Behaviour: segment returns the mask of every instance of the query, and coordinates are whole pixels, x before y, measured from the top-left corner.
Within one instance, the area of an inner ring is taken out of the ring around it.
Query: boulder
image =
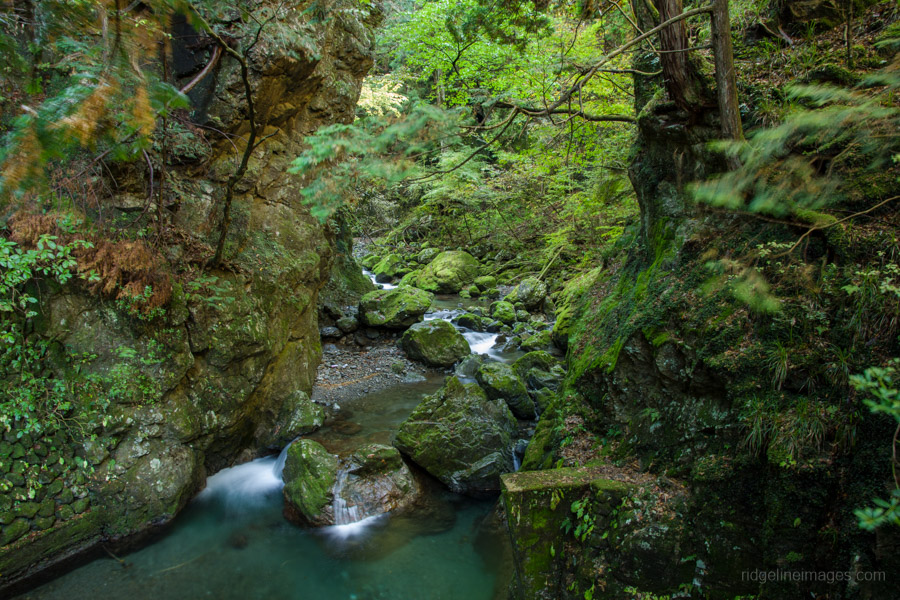
[[[398,285],[403,286],[410,286],[417,287],[418,277],[421,272],[421,269],[416,269],[404,275],[399,281]]]
[[[521,349],[527,352],[539,350],[543,350],[551,346],[552,342],[551,330],[545,330],[536,333],[522,340]]]
[[[504,301],[493,302],[491,306],[491,316],[495,319],[500,321],[505,324],[510,325],[516,322],[516,312],[515,308],[511,303]]]
[[[406,508],[417,500],[421,489],[413,474],[404,462],[400,453],[396,448],[378,444],[368,444],[358,449],[343,462],[338,472],[334,503],[334,524],[343,524],[355,522],[366,518]]]
[[[555,367],[560,365],[560,361],[547,352],[543,351],[532,351],[522,356],[513,363],[512,367],[518,376],[524,380],[530,370],[535,368],[545,371],[550,371]]]
[[[450,377],[438,392],[425,398],[401,426],[393,443],[397,448],[455,492],[476,496],[492,493],[500,489],[500,474],[513,471],[512,442],[517,429],[515,420],[504,401],[488,399],[484,391],[475,384],[463,384],[455,377]]]
[[[291,521],[306,526],[322,526],[334,523],[333,502],[333,489],[339,466],[338,457],[327,452],[321,444],[308,439],[300,439],[293,443],[288,450],[282,477],[285,483],[283,493],[285,500],[285,516]]]
[[[547,295],[548,289],[547,285],[539,279],[534,277],[528,277],[518,284],[504,299],[514,304],[520,303],[528,310],[533,310],[539,308]]]
[[[445,251],[436,256],[429,264],[425,266],[417,279],[417,286],[428,291],[447,294],[452,293],[457,293],[472,283],[479,274],[480,262],[465,251]]]
[[[497,287],[497,281],[496,277],[488,275],[476,277],[473,283],[482,291],[486,291]]]
[[[436,367],[448,367],[468,356],[471,351],[468,343],[459,331],[448,322],[441,320],[432,320],[413,325],[402,336],[401,343],[404,350],[411,359]]]
[[[407,271],[404,265],[403,258],[398,254],[392,253],[381,259],[371,270],[376,277],[376,281],[382,283],[391,281],[394,278],[401,275],[401,271]]]
[[[425,248],[419,252],[416,258],[417,262],[424,265],[430,262],[439,254],[439,250],[435,248]]]
[[[525,385],[508,364],[494,362],[489,362],[482,365],[475,373],[475,378],[490,399],[501,399],[505,401],[515,416],[520,419],[535,419],[535,406],[526,389]]]
[[[360,301],[360,319],[364,325],[383,327],[391,329],[404,329],[420,321],[430,306],[434,298],[431,293],[410,286],[402,286],[389,290],[377,290],[364,295]]]

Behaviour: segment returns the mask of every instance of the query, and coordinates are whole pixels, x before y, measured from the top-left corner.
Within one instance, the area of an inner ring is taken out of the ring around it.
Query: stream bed
[[[265,457],[217,473],[208,479],[206,488],[191,502],[159,540],[123,557],[125,565],[110,557],[99,558],[24,595],[20,599],[98,600],[108,598],[180,600],[194,598],[292,600],[497,600],[506,597],[508,567],[505,535],[492,517],[494,501],[474,500],[451,493],[427,475],[424,505],[401,516],[384,515],[352,524],[307,530],[290,524],[282,515],[282,456]],[[418,382],[401,384],[345,402],[337,416],[310,437],[340,455],[371,441],[388,445],[395,431],[424,396],[439,389],[444,376],[433,374]],[[466,333],[474,352],[491,353],[494,336]],[[426,318],[448,318],[453,315],[453,301],[448,299]]]

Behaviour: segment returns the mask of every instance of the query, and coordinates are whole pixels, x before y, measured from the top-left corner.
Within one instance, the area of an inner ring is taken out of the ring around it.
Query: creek
[[[382,515],[343,525],[313,529],[299,528],[284,520],[281,473],[285,451],[279,456],[265,457],[221,471],[208,478],[206,486],[157,541],[123,557],[126,566],[110,557],[101,557],[20,597],[38,600],[97,600],[101,598],[158,599],[176,600],[208,597],[217,599],[402,600],[496,600],[505,597],[508,568],[505,531],[491,518],[494,501],[474,500],[454,494],[422,473],[426,491],[422,505],[400,516]],[[368,442],[389,444],[394,433],[424,396],[439,389],[444,377],[433,373],[420,382],[404,383],[342,403],[341,411],[310,437],[334,453],[345,454]],[[493,349],[497,335],[462,330],[474,352],[488,354],[492,359],[509,361],[516,357]],[[459,312],[458,297],[439,298],[426,318],[450,319]]]

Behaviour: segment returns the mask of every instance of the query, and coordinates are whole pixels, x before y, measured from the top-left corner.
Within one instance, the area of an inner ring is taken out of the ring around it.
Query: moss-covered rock
[[[586,511],[582,508],[581,519],[571,509],[573,503],[592,496],[598,503],[608,507],[616,507],[633,489],[627,484],[602,478],[600,470],[589,469],[561,468],[549,470],[510,473],[502,476],[502,497],[506,510],[508,529],[513,548],[515,577],[511,587],[515,600],[557,600],[565,598],[583,598],[583,590],[567,590],[570,581],[563,577],[576,557],[567,550],[564,522],[569,522],[569,528],[574,530],[574,525],[583,526]],[[593,530],[600,532],[612,529],[615,518],[610,509],[605,516],[587,513]],[[595,575],[604,591],[608,574],[604,569]]]
[[[526,310],[533,310],[539,308],[542,304],[548,292],[548,288],[546,283],[535,277],[529,277],[522,280],[504,299],[513,304],[521,303]]]
[[[516,320],[516,310],[513,304],[505,301],[498,301],[491,304],[491,316],[495,319],[507,325],[512,325]]]
[[[405,268],[405,264],[402,256],[395,253],[391,253],[382,258],[378,263],[373,266],[371,270],[376,277],[376,281],[384,283],[390,281],[409,270]]]
[[[497,287],[497,278],[493,276],[489,275],[484,275],[475,278],[474,283],[482,292],[487,292],[487,291]]]
[[[552,342],[552,332],[549,330],[544,330],[533,334],[523,339],[520,348],[527,352],[541,350],[545,350],[551,346]]]
[[[406,286],[400,286],[390,290],[377,290],[369,293],[361,298],[359,306],[359,316],[363,324],[370,326],[383,327],[391,329],[404,329],[421,320],[431,305],[434,297],[431,293],[417,288]]]
[[[524,380],[530,370],[536,368],[544,371],[548,371],[561,364],[559,360],[547,352],[543,351],[532,351],[520,357],[513,363],[512,367],[518,376]]]
[[[300,439],[293,443],[288,450],[282,476],[285,483],[283,490],[285,501],[285,515],[290,521],[303,525],[316,526],[331,525],[334,521],[333,506],[333,489],[338,470],[339,462],[337,457],[327,452],[322,445],[310,439]]]
[[[463,384],[455,377],[450,377],[438,392],[425,398],[401,426],[394,441],[396,447],[427,471],[456,492],[475,496],[499,491],[500,475],[513,469],[512,445],[517,423],[506,404],[499,400],[489,400],[478,384]]]
[[[442,367],[448,367],[468,356],[471,352],[468,342],[459,331],[448,322],[441,320],[432,320],[413,325],[402,336],[401,343],[404,350],[411,359],[433,366]]]
[[[418,282],[418,278],[421,273],[421,269],[416,269],[402,276],[398,284],[400,286],[410,286],[417,287]]]
[[[418,253],[416,257],[416,261],[422,265],[426,265],[429,263],[439,254],[439,250],[435,248],[425,248]]]
[[[523,382],[509,365],[496,362],[489,362],[482,365],[475,373],[475,378],[490,399],[501,399],[505,401],[515,416],[520,419],[534,419],[536,415],[535,406],[527,391]]]
[[[478,276],[481,268],[479,261],[465,251],[445,251],[436,256],[422,271],[417,280],[417,286],[431,292],[447,294],[457,293],[467,286],[473,283],[474,279]]]

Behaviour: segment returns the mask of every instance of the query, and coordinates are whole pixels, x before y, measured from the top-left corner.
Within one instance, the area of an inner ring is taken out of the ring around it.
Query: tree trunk
[[[726,139],[743,140],[743,132],[738,102],[732,44],[728,0],[715,0],[714,9],[711,15],[711,26],[717,90],[717,96],[723,137]]]
[[[689,46],[686,21],[679,21],[659,32],[661,54],[660,55],[665,85],[670,98],[680,108],[688,112],[695,112],[702,103],[697,72],[686,51]],[[683,0],[654,0],[659,14],[659,22],[662,23],[681,14],[683,10]]]

